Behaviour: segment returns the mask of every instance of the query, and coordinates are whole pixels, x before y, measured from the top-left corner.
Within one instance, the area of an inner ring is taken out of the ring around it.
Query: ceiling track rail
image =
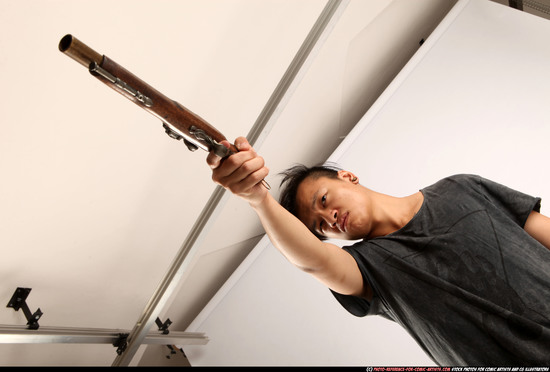
[[[173,261],[167,273],[150,299],[136,324],[128,336],[126,349],[117,356],[113,362],[112,366],[128,366],[140,347],[146,340],[149,330],[153,325],[169,299],[175,292],[183,275],[200,243],[213,223],[214,217],[218,215],[229,196],[224,189],[218,186],[212,194]],[[260,142],[264,140],[270,130],[310,65],[316,54],[348,4],[350,0],[329,0],[297,53],[247,136],[251,145],[258,147]]]
[[[61,343],[92,344],[114,344],[121,339],[121,336],[128,335],[131,331],[118,329],[85,328],[65,327],[50,327],[44,326],[35,330],[29,329],[23,326],[0,325],[0,344],[6,343],[11,344]],[[208,339],[203,333],[191,332],[180,332],[172,331],[168,333],[156,332],[152,332],[146,335],[142,341],[145,344],[178,345],[203,345],[208,343]]]

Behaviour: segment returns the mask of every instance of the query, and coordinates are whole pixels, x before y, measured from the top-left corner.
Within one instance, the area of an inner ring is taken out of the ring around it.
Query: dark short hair
[[[334,179],[338,179],[338,171],[341,169],[336,166],[329,164],[317,165],[310,167],[301,164],[297,164],[280,173],[280,175],[284,176],[281,182],[281,192],[279,200],[281,205],[292,214],[298,218],[297,192],[299,187],[303,181],[309,178],[316,179],[323,177]],[[324,240],[327,238],[314,231],[312,231],[319,239]]]

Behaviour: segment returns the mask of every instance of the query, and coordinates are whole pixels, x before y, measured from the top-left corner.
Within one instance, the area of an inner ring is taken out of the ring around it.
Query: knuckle
[[[225,159],[224,164],[228,167],[234,168],[239,166],[241,162],[240,158],[234,154]]]
[[[214,172],[213,172],[211,177],[214,183],[221,185],[222,185],[222,178],[218,173]]]
[[[250,163],[252,162],[246,162],[241,165],[241,170],[245,173],[249,173],[254,170],[254,168],[253,164]]]

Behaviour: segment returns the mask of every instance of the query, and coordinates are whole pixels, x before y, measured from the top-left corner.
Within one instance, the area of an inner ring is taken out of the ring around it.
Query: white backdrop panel
[[[550,153],[547,144],[550,133],[550,78],[546,70],[550,57],[550,22],[485,0],[461,0],[328,160],[356,173],[363,184],[375,190],[397,196],[408,195],[448,175],[459,173],[475,173],[543,198],[542,213],[549,214],[544,200],[550,200],[550,176],[546,170]],[[428,365],[433,364],[408,335],[395,324],[377,317],[355,318],[342,309],[323,286],[288,263],[265,237],[187,331],[205,332],[211,340],[207,346],[187,347],[185,351],[193,365]]]

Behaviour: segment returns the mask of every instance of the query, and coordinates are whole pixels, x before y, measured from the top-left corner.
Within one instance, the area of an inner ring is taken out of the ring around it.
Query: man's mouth
[[[338,226],[341,232],[346,232],[347,226],[347,221],[349,213],[350,212],[348,212],[344,214],[338,222]]]

